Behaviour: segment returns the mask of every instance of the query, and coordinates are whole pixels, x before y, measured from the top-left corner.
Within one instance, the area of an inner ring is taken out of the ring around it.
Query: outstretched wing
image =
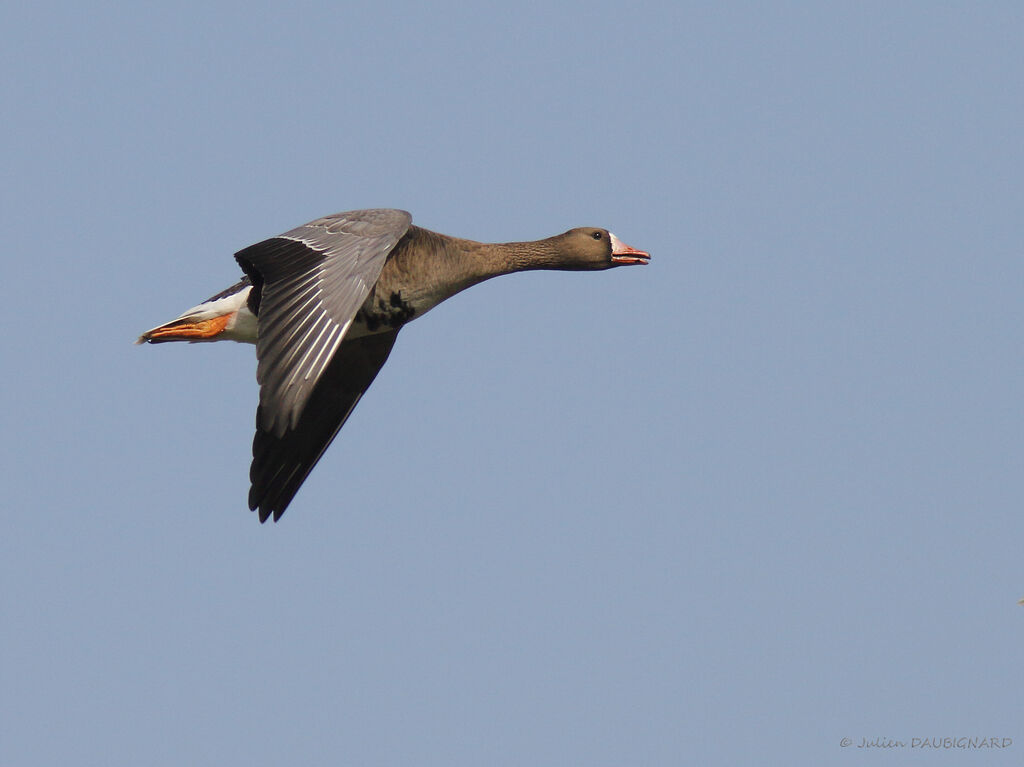
[[[253,444],[253,460],[250,471],[251,486],[249,496],[249,508],[259,511],[260,522],[264,522],[272,514],[277,522],[303,482],[336,435],[385,362],[397,337],[398,329],[360,337],[344,342],[322,375],[295,426],[281,436],[259,426],[263,405],[257,412],[257,429]]]
[[[332,362],[358,309],[377,280],[389,252],[408,230],[412,216],[403,210],[375,209],[340,213],[322,218],[237,252],[236,259],[253,283],[257,304],[257,380],[260,385],[260,404],[257,417],[257,428],[283,440],[289,430],[297,429],[305,408],[321,376]]]

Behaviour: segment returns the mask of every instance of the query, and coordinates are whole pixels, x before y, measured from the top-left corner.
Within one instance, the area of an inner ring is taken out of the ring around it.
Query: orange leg
[[[213,339],[223,331],[234,314],[234,312],[210,319],[197,322],[190,322],[186,320],[180,320],[155,329],[143,335],[139,340],[155,342],[162,341],[186,341],[209,340]]]

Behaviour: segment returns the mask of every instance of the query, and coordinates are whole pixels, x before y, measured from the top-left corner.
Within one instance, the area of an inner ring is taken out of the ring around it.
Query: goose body
[[[622,265],[648,263],[649,254],[626,245],[605,229],[581,228],[538,241],[488,244],[443,235],[412,225],[410,213],[388,208],[335,213],[239,251],[235,256],[245,275],[240,281],[169,322],[143,333],[136,343],[197,342],[231,340],[256,344],[259,396],[250,479],[249,505],[264,523],[271,515],[277,521],[385,362],[401,327],[456,293],[493,276],[531,269],[600,270]]]

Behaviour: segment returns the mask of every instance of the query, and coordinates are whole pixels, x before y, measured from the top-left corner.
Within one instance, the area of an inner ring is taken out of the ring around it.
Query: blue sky
[[[6,244],[3,319],[3,507],[0,756],[5,764],[657,765],[768,763],[820,765],[850,758],[863,737],[906,741],[889,759],[915,760],[911,738],[1012,737],[1000,753],[929,752],[928,764],[1011,764],[1024,745],[1021,726],[1024,454],[1022,288],[1024,12],[1018,3],[700,4],[681,3],[359,4],[246,2],[164,6],[41,3],[0,11],[1,215]],[[384,370],[279,524],[260,526],[245,505],[256,392],[253,348],[241,345],[133,347],[134,336],[236,281],[235,250],[329,212],[371,206],[404,207],[425,228],[492,242],[542,237],[579,225],[603,226],[654,255],[646,269],[514,275],[472,288],[406,328]]]

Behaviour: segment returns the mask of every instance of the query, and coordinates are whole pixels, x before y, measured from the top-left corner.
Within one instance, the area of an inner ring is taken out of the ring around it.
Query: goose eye
[[[596,232],[593,232],[592,237],[596,240],[600,240],[602,237],[602,233],[598,231],[594,231]]]

